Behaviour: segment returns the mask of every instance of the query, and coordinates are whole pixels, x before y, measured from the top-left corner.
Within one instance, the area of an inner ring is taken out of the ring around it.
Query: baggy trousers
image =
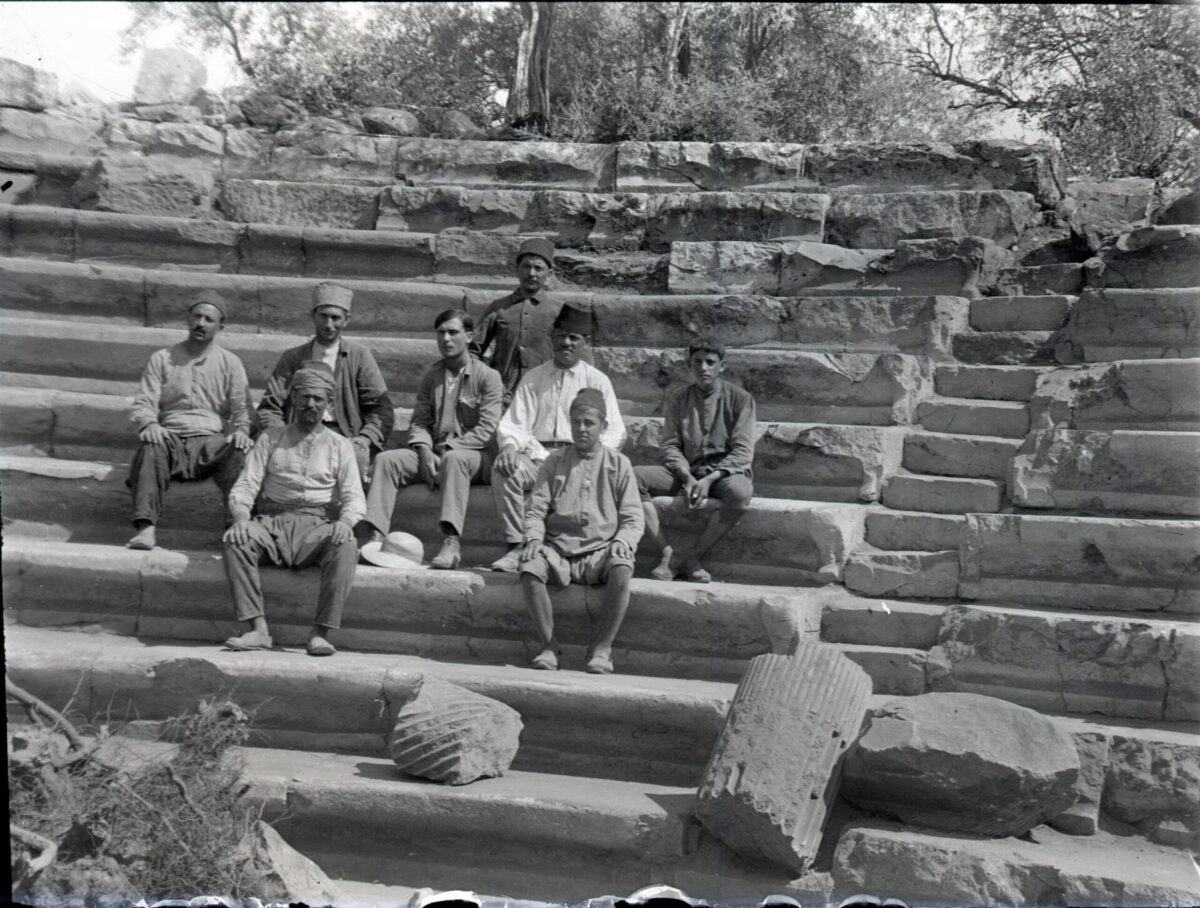
[[[182,437],[170,433],[165,444],[141,443],[134,457],[126,484],[131,490],[134,504],[133,522],[146,521],[157,525],[161,516],[163,497],[172,481],[200,481],[212,477],[221,491],[223,507],[244,463],[244,454],[226,441],[226,436],[220,433]]]
[[[462,535],[468,503],[469,487],[473,484],[485,484],[491,474],[492,456],[490,451],[451,449],[442,454],[438,471],[439,487],[441,495],[441,521],[450,525],[456,534]],[[376,458],[367,498],[366,520],[379,531],[386,534],[389,530],[399,488],[420,481],[418,452],[411,449],[399,449],[382,453]]]

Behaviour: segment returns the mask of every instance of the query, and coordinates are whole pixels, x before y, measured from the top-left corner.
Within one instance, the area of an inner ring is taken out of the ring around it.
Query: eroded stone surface
[[[210,215],[214,193],[215,175],[210,167],[198,162],[194,164],[164,156],[152,158],[107,158],[99,160],[81,176],[72,189],[72,199],[78,207],[123,213],[161,215],[180,217],[204,217]]]
[[[271,824],[259,820],[247,840],[238,844],[244,850],[258,876],[255,883],[255,891],[266,900],[296,902],[314,905],[338,903],[344,896],[336,885],[317,864],[289,845]]]
[[[856,552],[848,559],[844,571],[844,582],[847,588],[865,596],[891,596],[899,598],[957,598],[959,561],[957,550],[933,552],[915,551],[883,551],[867,549]]]
[[[1187,288],[1200,286],[1200,225],[1174,225],[1140,228],[1121,236],[1112,247],[1090,262],[1089,286],[1113,288]]]
[[[1200,428],[1200,362],[1190,359],[1132,360],[1054,370],[1041,377],[1030,403],[1031,422],[1042,428],[1050,426],[1078,429],[1125,429],[1142,428],[1166,431],[1194,431]]]
[[[757,190],[803,191],[816,188],[815,183],[803,176],[806,148],[801,145],[745,142],[712,143],[698,142],[624,142],[617,146],[617,189],[649,192]]]
[[[1082,234],[1093,249],[1099,249],[1105,240],[1128,232],[1145,224],[1158,194],[1154,179],[1142,177],[1128,177],[1105,180],[1084,177],[1071,182],[1070,193],[1075,209],[1073,220],[1078,233]]]
[[[1185,841],[1177,843],[1180,847],[1195,848],[1200,836],[1200,811],[1196,806],[1200,801],[1200,752],[1195,745],[1147,740],[1115,734],[1110,740],[1102,806],[1104,811],[1120,820],[1150,832],[1166,821],[1178,823],[1184,834]]]
[[[885,813],[912,826],[994,837],[1020,835],[1066,809],[1076,800],[1075,785],[1081,768],[1073,738],[1050,719],[1030,709],[991,697],[968,693],[932,693],[890,701],[871,711],[864,731],[847,757],[842,796],[869,810]]]
[[[442,141],[430,139],[408,138],[401,140],[397,150],[395,176],[411,185],[458,185],[472,187],[500,187],[518,189],[558,188],[594,192],[614,191],[617,148],[613,146],[542,142]]]
[[[382,135],[407,136],[419,135],[421,128],[418,118],[411,111],[381,107],[373,107],[362,111],[361,115],[365,128],[372,133]]]
[[[193,55],[179,48],[149,48],[144,51],[133,91],[133,102],[143,105],[174,103],[186,104],[204,84],[206,77],[206,70],[202,61]]]
[[[10,107],[0,107],[0,150],[5,153],[24,152],[40,154],[89,155],[101,151],[105,145],[101,135],[105,120],[83,110],[73,111],[36,112]]]
[[[333,184],[233,179],[225,181],[221,191],[220,206],[227,219],[242,222],[275,224],[276,225],[372,229],[377,216],[378,192],[370,188]]]
[[[741,681],[698,790],[696,816],[716,837],[741,854],[778,863],[797,873],[807,870],[816,856],[826,815],[837,794],[844,752],[858,735],[871,689],[870,679],[861,669],[831,647],[804,642],[792,656],[770,655],[754,657]]]
[[[1089,836],[1097,833],[1101,799],[1109,757],[1109,739],[1102,734],[1094,732],[1079,732],[1072,736],[1079,757],[1080,772],[1075,785],[1075,802],[1062,813],[1048,820],[1049,825],[1065,833]]]
[[[1006,191],[979,192],[945,191],[941,192],[901,192],[840,196],[834,200],[827,217],[826,242],[853,248],[891,248],[900,240],[928,238],[977,236],[990,239],[1002,246],[1013,245],[1038,215],[1037,204],[1029,194]]]
[[[1082,292],[1059,339],[1058,360],[1062,362],[1173,358],[1200,356],[1200,291],[1192,289],[1089,289]],[[1200,272],[1193,284],[1200,287]]]
[[[382,192],[377,229],[435,233],[452,228],[486,232],[519,233],[533,193],[525,191],[499,190],[474,190],[457,187],[411,187],[395,186]]]
[[[0,58],[0,107],[12,107],[35,111],[41,111],[54,106],[58,100],[58,77],[53,73],[24,64],[12,59]]]

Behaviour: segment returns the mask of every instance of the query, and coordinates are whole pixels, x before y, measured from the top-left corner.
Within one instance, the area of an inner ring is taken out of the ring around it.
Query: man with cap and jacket
[[[515,388],[523,375],[531,369],[551,359],[553,352],[551,330],[562,304],[557,295],[546,289],[553,273],[554,244],[548,239],[538,237],[523,241],[516,254],[515,269],[519,284],[517,289],[489,304],[479,322],[472,351],[500,374],[504,384],[504,405],[509,406]],[[590,351],[584,350],[583,359],[591,362]]]
[[[246,372],[240,359],[214,342],[225,326],[227,307],[222,296],[207,290],[196,297],[185,313],[189,336],[181,343],[157,351],[149,358],[133,403],[131,419],[141,442],[134,457],[126,484],[131,489],[134,505],[133,523],[137,531],[126,546],[147,551],[156,545],[156,530],[162,508],[162,499],[172,481],[215,479],[224,500],[242,468],[244,454],[251,446],[251,420]]]
[[[343,608],[352,586],[359,554],[352,531],[366,511],[353,443],[324,425],[323,417],[336,390],[335,373],[322,361],[308,361],[295,370],[289,386],[289,405],[294,417],[290,424],[266,429],[259,436],[228,499],[233,523],[223,538],[224,565],[231,589],[237,619],[250,625],[245,633],[225,640],[225,647],[236,650],[270,649],[273,643],[264,613],[259,565],[263,562],[297,569],[319,564],[321,572],[317,611],[306,649],[313,656],[333,655],[335,648],[329,640],[330,632],[340,626]]]
[[[328,428],[350,440],[353,445],[360,476],[368,480],[370,459],[385,447],[394,424],[394,414],[383,376],[370,350],[361,343],[341,336],[351,320],[352,290],[333,283],[323,283],[317,287],[311,313],[316,333],[311,340],[284,352],[273,370],[258,408],[259,423],[263,429],[286,425],[295,417],[287,390],[292,377],[300,364],[310,360],[325,362],[335,375],[335,390],[321,420]]]
[[[564,303],[550,333],[552,356],[550,360],[526,372],[515,390],[511,405],[501,419],[497,431],[498,451],[491,478],[494,498],[503,523],[508,552],[491,566],[493,570],[515,572],[519,569],[524,530],[525,498],[535,481],[539,468],[551,451],[567,447],[572,443],[570,411],[571,403],[583,388],[599,391],[605,402],[605,425],[599,436],[600,444],[619,453],[625,441],[625,429],[611,383],[606,375],[581,358],[591,334],[591,314]]]

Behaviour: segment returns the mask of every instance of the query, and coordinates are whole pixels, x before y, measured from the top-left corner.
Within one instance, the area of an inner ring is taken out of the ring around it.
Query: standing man
[[[224,641],[227,648],[238,650],[271,649],[272,641],[265,617],[259,565],[264,562],[297,570],[319,562],[321,574],[317,613],[306,651],[315,656],[332,655],[336,650],[327,637],[340,625],[343,608],[352,586],[358,555],[352,530],[366,511],[353,444],[324,426],[322,418],[334,394],[335,376],[326,364],[316,361],[303,363],[292,375],[288,401],[295,420],[288,425],[272,427],[261,433],[228,500],[234,523],[224,535],[224,562],[238,620],[249,624],[247,632]],[[257,503],[257,517],[250,514]]]
[[[553,275],[554,247],[550,239],[532,238],[522,243],[517,252],[515,267],[519,285],[513,292],[490,303],[480,320],[477,336],[479,341],[472,351],[501,374],[505,391],[503,404],[507,407],[522,376],[531,369],[551,359],[553,352],[550,333],[562,304],[555,294],[545,289]],[[590,353],[584,353],[584,359],[590,361]]]
[[[302,363],[312,360],[327,363],[335,376],[335,390],[322,418],[326,427],[352,441],[360,475],[368,479],[370,459],[385,447],[394,424],[394,414],[384,379],[372,354],[364,344],[341,336],[351,320],[352,290],[336,284],[324,283],[317,287],[311,314],[316,331],[312,340],[284,352],[275,366],[258,409],[260,423],[263,429],[285,426],[295,418],[287,390],[293,375]]]
[[[487,483],[493,467],[492,442],[501,416],[503,388],[499,374],[470,355],[468,347],[473,338],[474,319],[463,309],[448,309],[437,315],[434,326],[442,359],[429,368],[421,378],[410,430],[408,448],[384,452],[375,459],[364,523],[372,537],[361,553],[370,562],[377,543],[389,529],[398,489],[418,480],[442,491],[441,528],[444,543],[430,565],[439,569],[455,569],[461,561],[461,539],[471,483]]]
[[[551,453],[540,470],[526,512],[524,541],[520,556],[522,591],[542,648],[531,664],[537,669],[558,669],[558,648],[547,582],[563,587],[572,582],[590,585],[605,584],[605,597],[597,629],[587,656],[586,671],[593,673],[613,672],[611,649],[628,607],[635,551],[643,530],[643,517],[631,464],[624,455],[600,444],[606,425],[606,404],[604,394],[586,387],[575,396],[569,407],[572,444]]]
[[[756,425],[756,406],[753,397],[745,390],[721,378],[725,365],[725,348],[714,340],[701,338],[688,347],[688,361],[692,382],[668,399],[659,451],[660,466],[637,466],[635,471],[643,504],[646,534],[662,552],[661,562],[651,573],[655,579],[670,580],[680,573],[693,582],[709,583],[711,576],[700,561],[741,520],[753,495],[752,474]],[[651,499],[653,495],[674,495],[682,493],[690,509],[698,509],[709,496],[722,500],[722,507],[711,514],[696,544],[676,562]]]
[[[252,442],[249,435],[251,426],[246,372],[239,358],[214,343],[218,334],[226,327],[226,301],[213,291],[204,291],[197,296],[185,313],[189,336],[183,342],[154,352],[146,366],[133,405],[131,419],[140,441],[126,484],[131,490],[134,504],[133,523],[137,533],[126,543],[130,549],[154,549],[163,496],[172,481],[189,481],[213,478],[221,491],[223,504],[238,475]]]
[[[600,392],[606,404],[606,423],[600,434],[600,443],[618,453],[625,441],[625,430],[614,391],[608,377],[581,358],[591,332],[591,314],[563,304],[551,332],[553,359],[527,372],[518,385],[511,405],[502,418],[497,431],[498,453],[491,477],[494,498],[503,522],[508,552],[491,565],[493,570],[515,572],[519,569],[524,533],[525,495],[532,488],[539,468],[551,451],[566,447],[572,443],[569,410],[571,403],[581,389],[590,388]]]

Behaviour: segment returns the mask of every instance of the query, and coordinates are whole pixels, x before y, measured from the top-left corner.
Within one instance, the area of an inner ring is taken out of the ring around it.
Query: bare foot
[[[663,550],[660,562],[651,572],[651,578],[658,580],[669,581],[674,578],[674,570],[671,565],[672,558],[674,553],[672,547],[666,546]]]
[[[267,650],[272,648],[273,640],[267,631],[250,630],[238,636],[229,638],[224,641],[224,646],[229,649],[238,651]]]
[[[557,655],[553,647],[546,647],[532,660],[531,665],[534,669],[549,670],[558,670],[558,664]]]
[[[611,656],[611,649],[597,647],[592,656],[587,663],[586,670],[589,673],[600,674],[608,674],[613,672],[614,668]]]
[[[149,523],[143,527],[126,543],[126,547],[136,550],[152,550],[156,545],[155,525]]]
[[[330,656],[336,653],[336,648],[324,637],[318,634],[314,634],[309,639],[307,645],[307,654],[314,656]]]

